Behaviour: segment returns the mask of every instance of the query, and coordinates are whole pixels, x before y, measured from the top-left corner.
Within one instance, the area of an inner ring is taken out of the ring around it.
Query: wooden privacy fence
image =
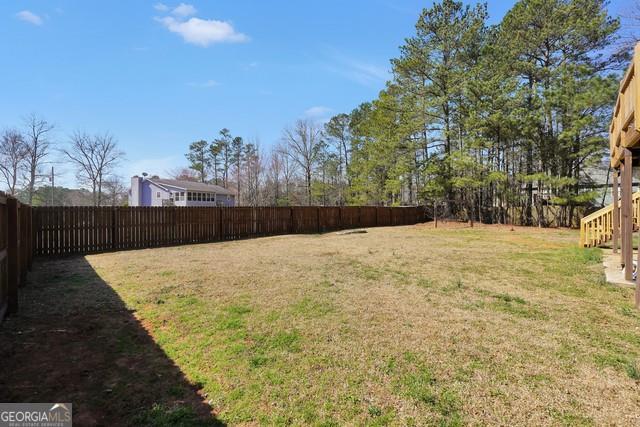
[[[32,208],[28,205],[22,204],[17,200],[0,192],[0,322],[7,313],[15,313],[18,308],[18,288],[25,284],[27,271],[31,268],[33,251],[32,242]]]
[[[345,229],[364,227],[408,225],[423,222],[425,213],[423,207],[185,207],[33,207],[33,250],[36,255],[53,255],[82,254],[116,250],[233,240],[245,238],[283,234],[317,233]]]

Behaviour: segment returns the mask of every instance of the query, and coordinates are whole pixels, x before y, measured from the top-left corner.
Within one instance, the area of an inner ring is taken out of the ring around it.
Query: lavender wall
[[[166,190],[147,180],[140,180],[139,204],[138,206],[163,206],[163,200],[168,200],[170,197],[170,191],[185,191],[177,188],[168,187],[169,191]],[[176,206],[235,206],[235,198],[231,195],[220,195],[216,194],[216,202],[194,201],[182,201],[174,202]],[[134,183],[132,181],[132,187],[130,201],[130,206],[136,206],[134,203],[134,196],[135,192],[133,188]],[[158,192],[160,193],[160,198],[156,197]]]

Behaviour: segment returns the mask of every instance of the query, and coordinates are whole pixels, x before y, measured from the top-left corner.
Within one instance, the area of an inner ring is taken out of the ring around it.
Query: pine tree
[[[204,140],[200,140],[192,143],[189,146],[189,152],[185,156],[190,163],[189,168],[197,172],[199,176],[200,182],[206,182],[207,175],[207,171],[210,165],[210,160],[208,147],[208,143]]]

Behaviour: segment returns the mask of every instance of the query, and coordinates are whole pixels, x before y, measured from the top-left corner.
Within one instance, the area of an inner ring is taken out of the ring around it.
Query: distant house
[[[156,176],[150,178],[135,176],[131,178],[131,187],[129,191],[129,206],[234,206],[235,202],[235,198],[233,192],[220,186],[209,184],[196,182],[166,179],[161,179]]]

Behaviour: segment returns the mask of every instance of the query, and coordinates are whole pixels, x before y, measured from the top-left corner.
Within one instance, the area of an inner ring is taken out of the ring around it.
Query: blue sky
[[[404,38],[411,35],[420,10],[431,2],[408,0],[327,0],[315,2],[296,2],[283,0],[158,2],[154,1],[1,1],[0,6],[0,67],[2,74],[0,81],[0,128],[19,126],[25,114],[36,112],[56,124],[55,141],[63,145],[75,129],[95,133],[112,132],[127,155],[118,172],[124,177],[144,171],[163,175],[167,170],[187,164],[183,157],[188,143],[200,139],[212,140],[223,126],[250,140],[257,138],[265,149],[278,141],[283,127],[304,116],[320,120],[339,112],[347,112],[362,102],[375,98],[388,76],[389,59],[397,55]],[[497,23],[514,2],[489,1],[491,21]],[[61,162],[62,180],[65,185],[75,185],[72,173]],[[620,14],[623,1],[616,0],[609,7],[612,16]]]

